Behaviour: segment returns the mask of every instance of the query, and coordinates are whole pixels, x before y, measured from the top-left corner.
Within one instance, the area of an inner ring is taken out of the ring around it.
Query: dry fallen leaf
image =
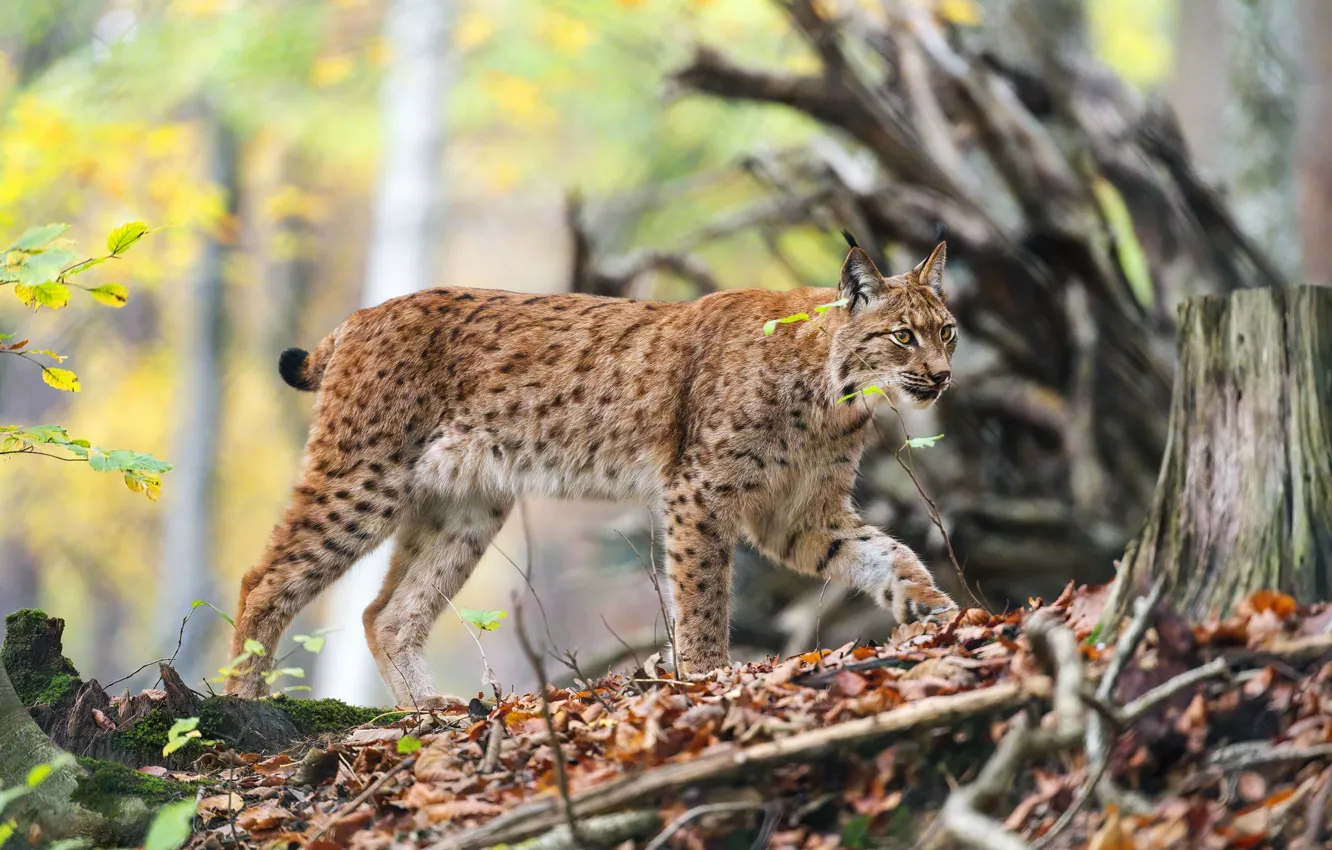
[[[237,825],[250,832],[258,832],[273,829],[293,817],[292,813],[284,808],[273,805],[265,804],[247,809],[241,812],[236,818]]]

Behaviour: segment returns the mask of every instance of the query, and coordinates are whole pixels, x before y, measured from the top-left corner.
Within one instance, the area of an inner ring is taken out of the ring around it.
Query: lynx
[[[841,580],[871,595],[900,621],[940,615],[956,608],[909,548],[858,518],[850,494],[876,398],[856,391],[875,383],[911,405],[930,406],[947,389],[958,330],[943,300],[944,242],[910,272],[886,278],[851,236],[837,289],[726,290],[686,303],[661,303],[572,294],[542,295],[450,288],[417,292],[353,314],[310,353],[291,348],[280,357],[279,373],[295,389],[318,390],[303,476],[260,562],[243,576],[235,634],[236,655],[250,638],[272,649],[296,613],[363,556],[396,532],[390,573],[363,617],[367,642],[399,705],[447,703],[435,690],[422,651],[429,632],[447,602],[461,588],[517,500],[528,496],[649,501],[662,509],[678,671],[694,678],[729,663],[729,599],[732,552],[743,534],[770,559],[802,573]],[[268,693],[261,673],[271,654],[228,683],[228,692],[254,698]],[[765,321],[804,311],[815,321],[783,324],[767,337]],[[814,308],[839,299],[843,305],[817,314]]]

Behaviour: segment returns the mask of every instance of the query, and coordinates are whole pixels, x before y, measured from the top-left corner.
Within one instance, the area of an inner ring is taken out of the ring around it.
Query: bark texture
[[[1332,290],[1301,285],[1284,290],[1260,289],[1189,299],[1180,308],[1179,362],[1171,407],[1169,437],[1155,496],[1142,532],[1127,548],[1109,617],[1122,613],[1132,592],[1161,574],[1167,577],[1167,594],[1188,618],[1227,612],[1235,602],[1259,589],[1278,588],[1305,602],[1326,599],[1332,591]]]
[[[448,84],[449,31],[454,11],[453,4],[444,0],[392,0],[387,10],[383,34],[392,56],[379,93],[385,141],[363,299],[367,307],[432,285],[433,252],[441,216],[443,129],[442,108]],[[366,645],[359,639],[331,641],[318,663],[315,685],[322,695],[363,702],[376,700],[386,691]],[[361,631],[361,612],[375,597],[388,571],[392,544],[382,545],[368,555],[329,591],[326,620],[354,635]]]

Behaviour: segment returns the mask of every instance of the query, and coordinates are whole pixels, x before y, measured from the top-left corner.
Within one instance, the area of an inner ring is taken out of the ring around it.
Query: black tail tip
[[[857,241],[848,229],[842,229],[841,233],[851,249],[859,247]]]
[[[309,355],[308,351],[298,348],[288,348],[280,354],[278,364],[278,371],[280,375],[287,384],[299,390],[307,390],[312,389],[305,380],[304,368]]]

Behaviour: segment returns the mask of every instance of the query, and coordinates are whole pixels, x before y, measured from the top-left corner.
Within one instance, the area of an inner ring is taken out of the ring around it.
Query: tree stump
[[[1116,623],[1133,595],[1143,592],[1157,576],[1165,576],[1165,597],[1188,618],[1225,613],[1239,600],[1259,589],[1278,589],[1304,602],[1328,599],[1332,589],[1332,289],[1299,285],[1282,290],[1263,288],[1189,299],[1179,307],[1179,362],[1172,396],[1168,440],[1152,504],[1139,536],[1127,547],[1106,613]]]

